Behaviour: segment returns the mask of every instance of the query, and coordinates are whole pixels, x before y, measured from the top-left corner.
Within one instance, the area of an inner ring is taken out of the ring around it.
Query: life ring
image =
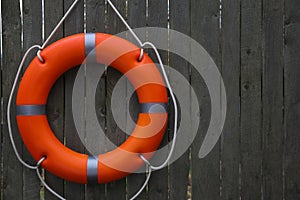
[[[59,177],[71,181],[84,184],[89,183],[105,183],[114,181],[122,178],[137,170],[145,164],[139,155],[141,154],[148,159],[151,157],[160,144],[166,128],[168,115],[166,110],[166,106],[168,99],[166,90],[163,79],[152,60],[145,54],[140,62],[139,58],[141,50],[133,44],[121,38],[107,34],[99,33],[93,34],[78,34],[61,39],[43,50],[40,55],[46,62],[41,62],[38,57],[35,57],[26,70],[19,87],[16,101],[17,109],[17,122],[20,134],[28,150],[35,160],[38,161],[43,157],[47,158],[42,163],[42,167]],[[57,79],[66,71],[85,62],[89,62],[93,56],[96,62],[105,64],[111,66],[125,74],[135,88],[141,108],[135,129],[125,142],[114,150],[97,156],[93,156],[76,152],[63,145],[55,136],[49,125],[46,114],[46,104],[49,92]],[[86,59],[89,54],[93,55]]]

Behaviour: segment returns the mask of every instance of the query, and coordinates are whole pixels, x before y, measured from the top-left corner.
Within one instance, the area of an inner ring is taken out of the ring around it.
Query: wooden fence
[[[149,184],[138,199],[161,200],[167,199],[182,200],[190,198],[194,200],[235,199],[247,199],[254,200],[263,199],[274,200],[278,199],[293,200],[300,199],[300,36],[300,0],[112,0],[132,27],[168,27],[189,35],[205,47],[218,66],[224,80],[227,94],[228,108],[226,121],[222,136],[210,154],[203,159],[198,159],[198,153],[210,120],[210,100],[208,92],[202,79],[187,62],[177,56],[163,52],[163,60],[182,74],[189,80],[198,96],[200,104],[201,122],[197,137],[188,151],[178,160],[167,168],[154,172]],[[1,170],[0,174],[1,186],[1,200],[17,200],[58,199],[47,191],[44,191],[34,171],[26,169],[17,161],[9,140],[6,115],[6,107],[13,80],[19,63],[26,49],[33,44],[41,44],[43,38],[47,37],[73,0],[1,0],[1,102]],[[104,0],[82,0],[57,33],[53,41],[72,34],[82,32],[105,32],[113,34],[127,30]],[[71,112],[72,106],[72,90],[77,68],[68,72],[57,81],[50,95],[47,110],[50,123],[59,138],[69,147],[80,152],[86,151],[77,136]],[[56,191],[70,200],[95,199],[105,199],[114,200],[129,199],[138,189],[145,178],[145,174],[134,174],[123,180],[103,185],[90,186],[67,182],[45,172],[45,180]],[[110,67],[101,79],[97,103],[100,125],[106,128],[109,138],[117,144],[121,143],[125,137],[116,126],[109,110],[111,91],[121,74]],[[13,128],[17,146],[25,161],[34,162],[21,141],[14,121]],[[169,140],[172,129],[170,124],[166,135],[165,142]],[[120,96],[120,102],[128,98],[125,91],[124,96]]]

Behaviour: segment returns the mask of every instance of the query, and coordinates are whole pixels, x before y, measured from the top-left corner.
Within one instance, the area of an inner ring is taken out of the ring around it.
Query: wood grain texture
[[[285,146],[284,159],[284,199],[300,199],[300,176],[299,171],[300,163],[299,159],[300,149],[300,137],[299,132],[300,126],[299,122],[300,116],[300,73],[299,68],[300,60],[299,56],[300,48],[300,41],[299,37],[300,29],[300,15],[299,11],[300,7],[300,1],[285,0],[285,20],[284,24],[285,29],[284,64],[285,68],[284,69],[284,117]]]
[[[168,167],[163,168],[163,169],[153,172],[150,180],[148,186],[148,199],[150,200],[163,199],[167,199],[169,195],[168,188],[168,182],[169,176]],[[168,18],[168,12],[167,14],[168,8],[167,1],[157,0],[150,0],[148,10],[149,15],[147,21],[147,25],[150,27],[160,27],[167,28]],[[168,64],[168,53],[160,51],[160,53],[163,63]],[[165,135],[160,146],[160,148],[168,144],[168,135],[166,132]],[[153,60],[154,62],[158,62],[153,51],[149,50],[149,55]],[[163,35],[156,39],[151,41],[155,44],[159,39],[164,38],[167,40],[168,36],[167,35]],[[153,165],[159,165],[162,163],[156,163]]]
[[[20,8],[19,1],[15,0],[11,1],[1,1],[2,13],[2,37],[3,41],[2,48],[3,46],[2,67],[2,77],[6,77],[2,81],[1,85],[2,89],[3,101],[3,113],[7,114],[6,113],[7,109],[6,108],[7,103],[10,92],[21,57],[22,50],[21,45],[21,27]],[[3,173],[2,171],[3,181],[2,195],[3,200],[16,199],[23,200],[23,192],[22,165],[18,161],[13,151],[9,138],[7,124],[7,119],[3,115],[2,130],[3,135],[2,142],[2,155],[4,156],[2,161]],[[12,103],[12,112],[11,116],[12,124],[12,129],[15,140],[16,145],[20,153],[22,152],[22,143],[17,127],[15,119],[16,110],[14,100]]]
[[[190,166],[190,160],[189,158],[190,152],[189,148],[178,160],[171,165],[169,171],[170,175],[169,180],[169,188],[170,194],[169,198],[172,200],[181,199],[187,199],[188,191],[189,178]],[[182,1],[170,0],[170,28],[190,36],[190,1]],[[190,73],[190,65],[187,61],[180,57],[176,55],[171,53],[169,59],[169,64],[171,68],[178,71],[189,83],[191,74]],[[174,115],[171,114],[175,112],[172,106],[170,106],[169,122],[169,137],[173,139],[174,123]],[[185,99],[187,104],[191,104],[191,98],[190,100],[191,93],[190,88],[185,88]],[[180,109],[182,116],[182,112],[186,112],[188,122],[191,122],[190,110],[186,110]],[[181,84],[178,80],[172,80],[171,85],[177,86]],[[189,132],[182,132],[185,138],[189,136]],[[177,148],[181,149],[181,146],[177,146]],[[169,37],[172,38],[172,33]],[[172,105],[172,101],[169,102]]]
[[[239,182],[240,144],[240,59],[241,61],[240,54],[240,0],[233,0],[231,1],[222,1],[222,27],[221,31],[222,61],[222,77],[225,85],[227,100],[227,115],[221,139],[221,161],[222,165],[221,172],[221,195],[222,199],[239,199],[240,195],[239,186]]]
[[[86,2],[86,31],[89,32],[95,33],[98,32],[105,32],[105,27],[107,23],[107,13],[106,15],[107,6],[105,3],[105,1],[91,0]]]
[[[105,13],[107,6],[104,1],[92,0],[86,2],[86,32],[90,33],[105,32],[105,28],[107,17]],[[101,126],[104,131],[106,130],[106,75],[104,74],[99,81],[96,93],[96,102],[95,106],[99,122]],[[86,187],[86,199],[106,199],[106,184],[96,185],[89,185],[89,183]],[[106,147],[101,146],[99,151],[105,150]],[[103,66],[97,66],[100,67],[105,67]],[[103,141],[100,142],[103,143]]]
[[[2,123],[3,115],[4,115],[3,111],[3,107],[1,104],[0,108],[1,107],[0,117],[1,121],[0,130],[0,199],[3,199],[3,166],[3,144]],[[3,98],[2,95],[2,53],[1,51],[0,60],[0,81],[1,85],[0,92],[0,96],[1,100]],[[1,38],[2,36],[2,22],[1,24]],[[2,49],[2,41],[1,39],[0,46]],[[2,9],[1,8],[1,2],[0,5],[0,13]],[[2,16],[1,17],[2,19]]]
[[[23,41],[24,46],[24,50],[35,44],[41,44],[42,40],[42,4],[41,2],[37,2],[33,0],[24,0],[23,3],[23,31],[24,43]]]
[[[283,39],[284,31],[283,20],[282,16],[284,15],[284,1],[263,1],[263,43],[264,49],[262,82],[263,108],[263,160],[262,164],[263,186],[263,199],[283,199],[283,144],[284,135],[283,131],[283,71],[284,61],[283,57],[284,49]]]
[[[124,142],[126,138],[126,134],[118,127],[114,120],[112,113],[111,102],[111,98],[114,87],[117,82],[122,75],[121,73],[109,66],[107,70],[106,95],[106,115],[107,135],[108,139],[116,146],[118,146]],[[107,199],[126,199],[126,178],[107,184]],[[108,19],[106,28],[106,32],[112,34],[116,34],[122,31],[125,31],[125,27],[110,6],[108,6]],[[124,17],[125,16],[126,10],[126,0],[117,0],[112,2]],[[119,102],[122,103],[126,102],[126,82],[122,87],[122,91],[119,95]],[[126,111],[123,106],[119,108],[122,108],[116,112],[120,114],[122,119],[126,119]],[[108,147],[107,150],[108,151],[112,150],[111,147]]]
[[[30,47],[35,44],[42,44],[42,4],[40,1],[30,0],[25,0],[22,5],[23,13],[23,35],[24,39],[23,44],[23,54]],[[29,199],[36,200],[40,199],[40,182],[37,176],[36,177],[36,172],[25,167],[23,167],[23,199]],[[29,153],[24,145],[22,155],[24,160],[25,160],[29,163],[36,163],[32,157]],[[32,53],[28,58],[28,62],[25,64],[24,69],[25,70],[29,63],[36,54]]]
[[[260,199],[262,194],[261,191],[262,174],[261,176],[262,160],[262,101],[261,103],[262,96],[262,92],[261,88],[262,84],[261,76],[262,64],[262,26],[261,28],[262,20],[262,1],[257,1],[247,0],[241,2],[241,54],[242,58],[241,63],[241,195],[243,199]]]
[[[220,199],[220,142],[218,142],[210,153],[204,159],[199,159],[198,154],[210,121],[210,106],[211,106],[209,94],[207,88],[200,75],[193,69],[192,72],[191,83],[197,95],[200,106],[200,124],[198,133],[193,143],[192,150],[192,199]],[[220,70],[220,41],[219,18],[219,10],[220,2],[217,0],[210,1],[202,0],[191,0],[191,36],[206,49]]]
[[[64,144],[64,105],[65,101],[64,94],[64,76],[61,76],[56,82],[51,91],[48,98],[47,107],[47,114],[49,123],[53,131],[58,139]],[[52,1],[45,1],[44,8],[45,13],[44,15],[45,21],[44,25],[45,29],[45,38],[47,38],[52,31],[63,15],[64,8],[63,1],[59,0],[54,0]],[[45,171],[45,179],[48,185],[55,191],[59,194],[64,195],[64,180],[61,179]],[[50,43],[51,43],[60,39],[63,38],[63,27],[60,27]],[[45,190],[45,200],[56,200],[57,198],[49,192],[50,191]]]
[[[65,80],[64,78],[65,84],[65,90],[64,99],[65,97],[64,106],[64,137],[65,145],[69,148],[73,150],[81,153],[85,153],[85,149],[78,135],[78,133],[75,127],[74,122],[72,108],[72,98],[74,82],[77,74],[77,68],[71,70],[64,74]],[[83,10],[84,8],[83,1],[79,1],[74,9],[66,19],[64,23],[64,37],[78,33],[82,33],[84,28],[84,14]],[[79,200],[84,199],[85,193],[85,185],[70,182],[66,182],[64,195],[68,199]],[[64,0],[64,13],[67,11],[73,2],[73,0]]]
[[[119,78],[121,78],[122,74],[116,70],[110,67],[107,71],[107,92],[106,96],[107,98],[106,103],[107,113],[106,118],[107,116],[107,136],[110,141],[116,146],[118,146],[124,142],[126,138],[126,134],[122,132],[116,124],[113,118],[111,109],[111,98],[113,89]],[[126,197],[126,179],[123,179],[113,182],[107,184],[107,198],[110,199],[125,199]],[[119,101],[121,102],[125,102],[126,100],[126,88],[124,88],[120,93],[118,96],[119,96]],[[120,113],[124,120],[126,117],[126,110],[120,109],[122,110],[117,110],[117,113]],[[123,82],[122,86],[123,85],[126,87],[126,83],[125,82],[125,86]],[[113,150],[111,149],[106,149],[109,150]]]
[[[146,25],[146,3],[145,1],[137,0],[129,0],[128,3],[128,14],[127,18],[129,25],[133,28],[145,27]],[[127,198],[130,199],[140,188],[143,184],[146,178],[146,177],[144,173],[134,173],[127,177]],[[127,99],[131,99],[130,105],[133,109],[127,108],[126,114],[127,112],[126,120],[128,123],[126,123],[126,132],[130,134],[133,127],[130,126],[129,122],[131,117],[133,116],[137,116],[139,112],[138,107],[138,101],[136,95],[133,95],[131,98],[129,95],[130,89],[132,86],[129,81],[126,81],[127,97]],[[140,200],[148,199],[147,198],[147,193],[146,189],[135,199]],[[132,37],[129,33],[128,38],[132,39]],[[144,36],[145,38],[146,33],[145,31]],[[134,40],[131,41],[135,42]],[[134,117],[133,118],[134,121]]]
[[[198,154],[210,121],[211,111],[211,103],[208,90],[200,74],[185,60],[170,52],[160,51],[164,62],[182,74],[191,84],[197,95],[200,105],[200,128],[190,150],[179,159],[167,168],[154,172],[149,184],[137,199],[169,199],[174,200],[188,199],[188,189],[192,191],[192,199],[223,199],[227,200],[234,199],[300,199],[299,163],[300,149],[299,125],[300,111],[300,78],[299,64],[300,2],[296,0],[194,0],[182,1],[170,0],[170,13],[168,17],[168,0],[112,0],[132,28],[154,26],[174,29],[191,36],[207,50],[219,68],[225,84],[227,99],[227,116],[221,139],[207,157],[199,159]],[[18,65],[25,51],[30,45],[42,43],[42,8],[45,12],[44,18],[45,38],[48,36],[73,1],[74,0],[46,0],[44,9],[40,0],[23,0],[21,6],[19,0],[1,1],[2,36],[2,51],[0,64],[1,100],[0,158],[1,162],[0,179],[1,191],[0,200],[37,200],[45,197],[45,200],[58,199],[49,192],[41,193],[41,185],[34,172],[25,168],[17,161],[10,143],[7,127],[6,108],[8,98]],[[50,124],[57,137],[68,147],[78,152],[89,153],[78,137],[72,114],[72,92],[78,67],[69,71],[56,82],[49,97],[47,111]],[[87,32],[103,32],[114,34],[127,30],[114,12],[104,0],[86,0],[79,3],[50,43],[74,33]],[[69,199],[101,199],[114,200],[129,199],[140,187],[145,179],[145,174],[133,174],[126,178],[112,183],[99,185],[83,185],[71,183],[45,172],[46,181],[55,191]],[[107,138],[117,146],[128,137],[117,125],[111,111],[111,98],[113,89],[122,74],[108,67],[97,86],[95,101],[95,107],[99,124],[105,131]],[[119,100],[120,104],[130,100],[130,106],[120,108],[119,112],[126,125],[126,130],[130,132],[129,121],[131,117],[136,118],[138,112],[136,96],[129,96],[131,84],[124,80]],[[15,120],[15,106],[13,105],[12,114],[13,128],[15,140],[22,157],[29,163],[35,162],[23,144],[18,132]],[[169,125],[162,146],[167,144],[172,139],[174,111],[170,103]],[[171,35],[166,35],[159,38],[150,38],[145,31],[141,36],[142,40],[150,40],[154,43],[168,40],[171,46]],[[91,88],[95,83],[86,81],[84,90],[86,95],[93,95]],[[108,151],[114,148],[106,145],[99,147],[100,151]],[[157,61],[152,50],[146,50],[156,63]],[[35,52],[30,55],[23,71],[35,55]],[[87,142],[97,146],[98,140]],[[175,80],[171,80],[172,85],[181,84]],[[21,9],[23,13],[23,28],[21,21]],[[168,75],[172,76],[172,70],[167,70]],[[132,40],[132,36],[128,33],[127,39]],[[192,93],[187,88],[187,96]],[[89,130],[85,129],[88,138]],[[91,73],[86,69],[87,76]],[[92,67],[105,67],[100,65]]]

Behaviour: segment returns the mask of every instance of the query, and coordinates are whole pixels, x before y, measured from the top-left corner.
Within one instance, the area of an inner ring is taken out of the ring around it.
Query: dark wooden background
[[[193,68],[180,58],[167,52],[162,53],[164,62],[182,73],[190,82],[197,93],[200,103],[201,123],[198,135],[189,150],[177,161],[168,167],[154,173],[146,189],[137,199],[162,200],[168,199],[183,200],[191,198],[195,200],[213,200],[217,199],[234,200],[242,199],[255,200],[263,199],[270,200],[300,200],[300,36],[300,0],[112,0],[132,27],[156,26],[174,29],[189,35],[205,47],[218,66],[224,80],[228,99],[228,113],[223,133],[213,151],[204,159],[198,159],[198,152],[210,120],[210,100],[205,84]],[[21,200],[56,199],[53,195],[43,189],[34,172],[23,167],[16,159],[10,143],[7,129],[6,108],[8,97],[17,68],[25,50],[33,44],[41,44],[42,40],[47,37],[69,6],[73,0],[44,0],[44,5],[38,0],[1,0],[1,7],[1,115],[1,169],[0,173],[1,187],[1,200]],[[53,41],[75,33],[83,32],[85,27],[87,32],[105,32],[113,34],[127,30],[104,0],[82,0],[57,33]],[[69,147],[81,152],[86,151],[76,135],[71,112],[71,100],[73,83],[77,68],[68,72],[58,80],[51,93],[48,104],[48,118],[58,137]],[[95,199],[122,200],[128,199],[137,191],[145,178],[145,174],[134,174],[123,180],[104,185],[90,186],[76,184],[64,181],[46,172],[45,179],[57,192],[70,200]],[[116,126],[109,110],[111,90],[121,74],[109,68],[101,79],[98,94],[97,108],[101,125],[106,128],[107,133],[116,144],[121,143],[125,137]],[[17,146],[24,159],[29,162],[33,161],[20,139],[15,123],[13,128]],[[172,133],[171,122],[164,142],[170,139],[168,135]],[[121,102],[128,98],[125,91],[124,96],[120,96]]]

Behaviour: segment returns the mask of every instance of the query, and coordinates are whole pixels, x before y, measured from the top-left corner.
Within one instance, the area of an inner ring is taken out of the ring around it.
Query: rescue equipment
[[[25,72],[20,84],[16,100],[17,108],[17,123],[22,138],[26,146],[30,153],[37,162],[44,157],[41,166],[50,172],[64,179],[75,182],[82,183],[106,183],[120,179],[135,171],[144,165],[144,161],[140,158],[142,154],[145,158],[149,159],[160,144],[166,128],[168,115],[166,109],[168,99],[165,85],[160,73],[151,59],[145,53],[140,60],[141,49],[126,40],[112,35],[100,33],[90,34],[79,34],[67,37],[54,43],[39,53],[44,62],[37,57],[34,58]],[[46,114],[46,104],[49,93],[54,83],[63,73],[76,66],[80,65],[85,62],[96,62],[111,66],[118,70],[126,76],[135,88],[141,108],[135,129],[125,142],[113,151],[96,156],[78,153],[64,146],[56,137],[49,125]]]

